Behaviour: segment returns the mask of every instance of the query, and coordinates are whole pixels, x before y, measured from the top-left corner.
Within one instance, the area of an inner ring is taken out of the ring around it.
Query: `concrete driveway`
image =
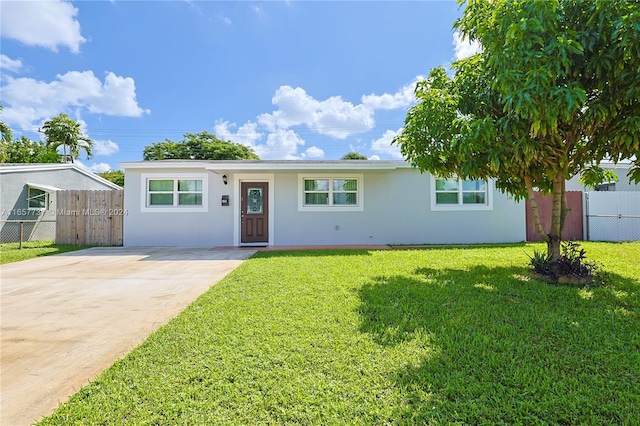
[[[256,251],[239,249],[141,248],[103,247],[1,265],[1,408],[0,425],[29,425],[52,413],[57,406],[148,337],[151,332],[167,322]]]

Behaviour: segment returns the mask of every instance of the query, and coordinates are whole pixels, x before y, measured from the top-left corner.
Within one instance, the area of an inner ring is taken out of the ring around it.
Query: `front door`
[[[241,243],[268,243],[268,182],[241,182]]]

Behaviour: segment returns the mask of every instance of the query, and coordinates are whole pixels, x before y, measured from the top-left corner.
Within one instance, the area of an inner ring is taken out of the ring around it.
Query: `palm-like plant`
[[[50,146],[57,150],[61,145],[63,148],[63,154],[65,163],[69,160],[73,163],[75,159],[79,159],[81,150],[85,151],[88,159],[92,158],[94,142],[90,138],[83,134],[79,123],[69,118],[67,114],[61,113],[60,115],[46,121],[42,127],[42,131],[45,136],[47,146]]]

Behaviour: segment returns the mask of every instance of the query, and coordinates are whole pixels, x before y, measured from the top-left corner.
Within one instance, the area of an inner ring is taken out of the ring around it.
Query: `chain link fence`
[[[20,243],[32,241],[55,240],[56,236],[56,219],[42,220],[0,220],[0,243]]]
[[[587,239],[591,241],[610,241],[614,242],[631,241],[640,241],[640,216],[622,215],[587,215]]]

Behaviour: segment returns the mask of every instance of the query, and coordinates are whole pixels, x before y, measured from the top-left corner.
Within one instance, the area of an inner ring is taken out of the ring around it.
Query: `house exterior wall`
[[[231,246],[239,244],[239,184],[243,181],[250,181],[254,175],[260,180],[270,182],[269,195],[272,199],[270,238],[269,245],[281,246],[309,245],[390,244],[433,244],[518,242],[525,240],[525,216],[524,203],[518,203],[493,189],[493,209],[479,211],[432,211],[431,202],[432,190],[431,177],[409,168],[400,168],[393,170],[361,170],[347,173],[360,174],[364,207],[361,211],[304,211],[299,208],[299,199],[302,195],[300,183],[301,176],[316,176],[320,172],[297,170],[275,170],[268,172],[230,172],[172,168],[144,169],[127,168],[125,179],[125,201],[124,246]],[[202,212],[150,212],[142,207],[146,194],[144,175],[151,173],[173,175],[203,173],[207,176],[207,201]],[[230,206],[221,206],[221,195],[229,195]],[[323,170],[322,175],[345,175],[344,171],[334,172]],[[228,184],[221,182],[223,173],[227,176]]]
[[[228,184],[224,185],[220,176],[203,169],[199,170],[175,168],[165,168],[154,170],[126,170],[124,205],[126,212],[124,219],[124,246],[181,246],[192,247],[233,246],[233,225],[234,219],[232,206],[221,206],[221,195],[230,195],[231,205],[236,201],[232,193],[233,183],[230,178]],[[207,186],[207,197],[205,209],[201,212],[182,212],[177,208],[175,212],[157,211],[143,211],[142,206],[146,197],[144,176],[150,174],[160,174],[168,176],[184,176],[196,174],[202,174],[206,176]]]

